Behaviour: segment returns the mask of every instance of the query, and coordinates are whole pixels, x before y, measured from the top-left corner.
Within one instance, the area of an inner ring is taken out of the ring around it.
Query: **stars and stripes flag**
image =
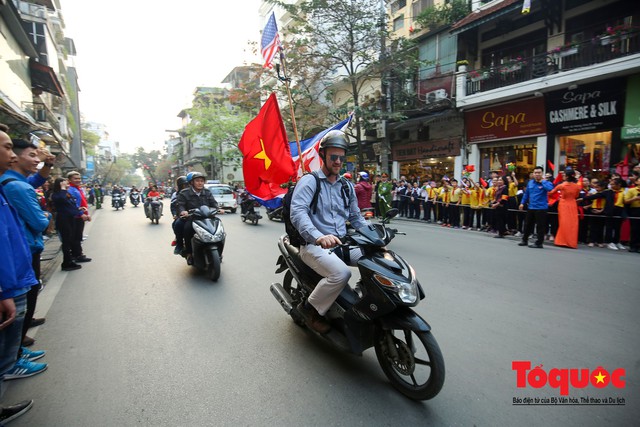
[[[265,61],[264,68],[272,68],[272,63],[276,54],[281,48],[281,46],[276,23],[275,14],[272,12],[262,33],[261,46],[261,52]]]
[[[304,163],[306,171],[312,171],[320,169],[322,165],[322,162],[318,153],[320,141],[325,134],[332,130],[340,130],[345,131],[349,125],[353,117],[352,113],[349,117],[333,126],[328,128],[308,139],[299,142],[302,152],[302,160]],[[300,156],[298,150],[297,143],[294,141],[289,143],[292,157],[298,174],[298,179],[302,174],[302,170],[300,166]]]

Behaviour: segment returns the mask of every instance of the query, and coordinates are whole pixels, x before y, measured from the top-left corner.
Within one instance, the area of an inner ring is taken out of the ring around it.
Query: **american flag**
[[[335,125],[322,131],[311,138],[301,141],[300,142],[302,153],[302,160],[304,163],[306,171],[318,170],[323,165],[319,155],[319,149],[320,141],[325,134],[332,130],[338,130],[345,131],[350,124],[350,123],[354,115],[349,115],[349,117]],[[289,143],[292,157],[296,168],[298,172],[298,177],[302,176],[302,170],[300,166],[300,157],[297,146],[297,143],[294,141]]]
[[[262,34],[261,45],[261,52],[265,61],[264,68],[272,68],[272,62],[277,52],[281,47],[279,36],[274,13],[272,11],[272,14],[267,22]]]

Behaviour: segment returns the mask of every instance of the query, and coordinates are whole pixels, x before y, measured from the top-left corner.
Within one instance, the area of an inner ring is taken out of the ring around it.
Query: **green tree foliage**
[[[97,145],[98,145],[100,141],[100,137],[96,134],[88,129],[82,128],[81,131],[81,139],[88,155],[95,155],[95,149]]]
[[[435,28],[446,25],[450,25],[460,20],[472,12],[469,0],[452,0],[449,2],[425,8],[416,19],[416,21],[421,27],[434,29]]]
[[[291,69],[308,64],[317,77],[309,80],[309,89],[317,91],[329,82],[342,81],[348,88],[348,101],[332,111],[343,118],[348,111],[354,111],[356,115],[355,138],[358,143],[359,166],[363,169],[362,137],[361,129],[375,126],[377,120],[390,118],[383,94],[374,95],[362,105],[362,97],[366,85],[371,85],[385,76],[384,85],[388,84],[389,73],[401,64],[413,80],[418,68],[417,53],[408,40],[393,39],[388,30],[379,0],[309,0],[293,5],[276,0],[270,0],[289,12],[293,22],[288,27],[297,56],[296,61],[292,60]],[[287,55],[292,42],[288,42],[285,48]],[[406,85],[398,85],[403,91]],[[297,77],[292,71],[292,80]],[[303,65],[295,64],[299,60]]]
[[[251,120],[253,116],[236,108],[211,99],[205,96],[195,100],[193,107],[188,110],[191,120],[185,129],[188,137],[203,144],[209,152],[215,167],[214,179],[223,179],[220,175],[222,164],[234,167],[241,167],[242,155],[238,148],[238,144],[247,123]]]

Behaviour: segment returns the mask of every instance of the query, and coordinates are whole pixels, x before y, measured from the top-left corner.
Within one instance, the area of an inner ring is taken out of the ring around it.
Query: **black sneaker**
[[[181,255],[183,248],[178,246],[177,245],[174,249],[174,255]]]
[[[78,262],[82,263],[87,262],[91,262],[92,260],[92,259],[87,257],[86,255],[82,255],[82,256],[76,258],[73,260],[77,263]]]
[[[0,408],[0,425],[3,425],[19,417],[30,410],[33,405],[34,401],[32,399],[27,401],[23,401],[11,406],[4,406]]]
[[[528,246],[528,242],[526,241],[522,241],[518,243],[518,246]]]
[[[543,248],[543,245],[539,244],[535,244],[535,243],[530,245],[527,247],[532,248],[541,248],[539,249]]]
[[[64,265],[64,263],[61,267],[62,271],[71,271],[81,269],[82,267],[81,265],[74,263],[70,263],[72,264]]]

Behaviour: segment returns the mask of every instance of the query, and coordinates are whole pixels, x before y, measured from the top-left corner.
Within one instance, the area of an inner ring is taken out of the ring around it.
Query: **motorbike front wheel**
[[[376,338],[375,349],[376,355],[383,371],[396,389],[409,398],[416,400],[427,400],[436,396],[440,391],[444,383],[445,375],[444,361],[439,347],[436,340],[430,332],[417,332],[409,330],[381,330]]]
[[[207,275],[209,279],[213,281],[217,281],[220,275],[221,268],[220,265],[221,261],[220,256],[217,249],[211,249],[209,256],[209,262],[207,266]]]

